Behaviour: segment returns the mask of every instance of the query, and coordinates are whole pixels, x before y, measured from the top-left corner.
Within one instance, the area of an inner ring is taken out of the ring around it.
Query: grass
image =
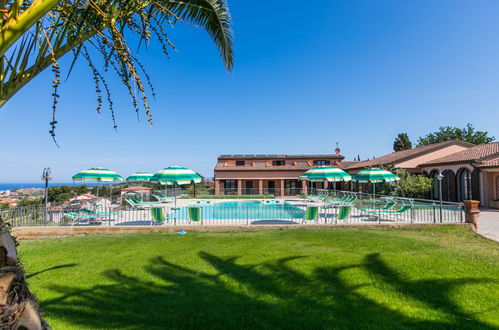
[[[78,237],[58,240],[23,241],[19,249],[31,288],[39,298],[47,320],[54,329],[157,329],[174,328],[195,329],[226,328],[241,329],[278,328],[321,329],[325,328],[352,329],[364,328],[377,329],[497,329],[499,325],[499,244],[484,239],[461,227],[444,226],[403,229],[308,229],[221,233],[190,233],[184,236],[165,234]]]

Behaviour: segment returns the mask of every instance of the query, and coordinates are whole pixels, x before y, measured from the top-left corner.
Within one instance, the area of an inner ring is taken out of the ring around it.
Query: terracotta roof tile
[[[342,161],[340,164],[339,168],[344,169],[348,168],[354,165],[360,161]]]
[[[499,157],[499,142],[492,142],[494,143],[476,145],[468,149],[443,157],[422,164],[422,166],[439,164],[443,164],[456,163],[477,161],[486,160],[483,158],[488,158],[493,157],[496,153]]]
[[[474,145],[460,140],[451,140],[424,146],[422,146],[406,150],[395,152],[370,160],[357,162],[346,168],[349,169],[353,169],[376,166],[387,165],[393,165],[399,162],[428,153],[435,151],[443,147],[454,145],[460,145],[464,147],[471,147]]]
[[[497,157],[485,160],[480,162],[481,163],[477,166],[480,167],[499,167],[499,156],[497,156]]]

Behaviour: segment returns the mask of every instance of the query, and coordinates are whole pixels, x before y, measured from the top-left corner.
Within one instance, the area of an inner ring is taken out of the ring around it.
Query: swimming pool
[[[179,209],[172,214],[172,218],[179,220],[188,220],[187,212],[187,208],[192,207],[199,207],[201,210],[201,218],[209,220],[247,219],[254,220],[294,220],[303,219],[305,211],[297,207],[285,202],[269,200],[270,201],[233,201],[213,202],[199,202],[191,203]]]

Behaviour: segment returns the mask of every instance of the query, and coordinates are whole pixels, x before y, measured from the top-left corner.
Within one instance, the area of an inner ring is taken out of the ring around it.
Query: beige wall
[[[432,161],[439,158],[447,156],[454,153],[468,149],[468,148],[457,145],[452,145],[454,146],[449,146],[441,149],[437,151],[433,152],[402,162],[395,165],[395,167],[402,168],[415,168],[424,163]]]
[[[216,171],[216,180],[235,179],[255,180],[260,179],[298,179],[299,176],[305,172],[305,170],[301,171],[246,171]]]
[[[497,177],[499,177],[499,168],[494,170],[486,170],[482,172],[482,188],[483,198],[485,206],[489,206],[490,201],[499,198],[499,194],[497,194],[497,190],[496,183]]]

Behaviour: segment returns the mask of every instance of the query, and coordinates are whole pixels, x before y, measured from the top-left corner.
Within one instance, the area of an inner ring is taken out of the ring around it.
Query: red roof
[[[455,139],[455,140],[446,141],[418,147],[401,151],[395,152],[379,157],[375,158],[371,160],[355,162],[355,163],[347,167],[348,170],[353,169],[363,168],[376,166],[391,165],[395,165],[398,163],[423,155],[451,145],[458,145],[469,148],[473,147],[475,145],[459,140]]]
[[[499,167],[499,156],[496,157],[481,161],[477,166],[480,167]]]
[[[494,159],[499,156],[499,142],[494,142],[492,143],[476,145],[466,150],[461,151],[444,157],[439,158],[423,164],[421,166],[444,164],[460,163],[467,162],[478,162],[487,161],[490,159]]]
[[[152,189],[147,187],[141,186],[132,186],[125,188],[121,189],[121,191],[133,191],[148,190],[152,190]]]

